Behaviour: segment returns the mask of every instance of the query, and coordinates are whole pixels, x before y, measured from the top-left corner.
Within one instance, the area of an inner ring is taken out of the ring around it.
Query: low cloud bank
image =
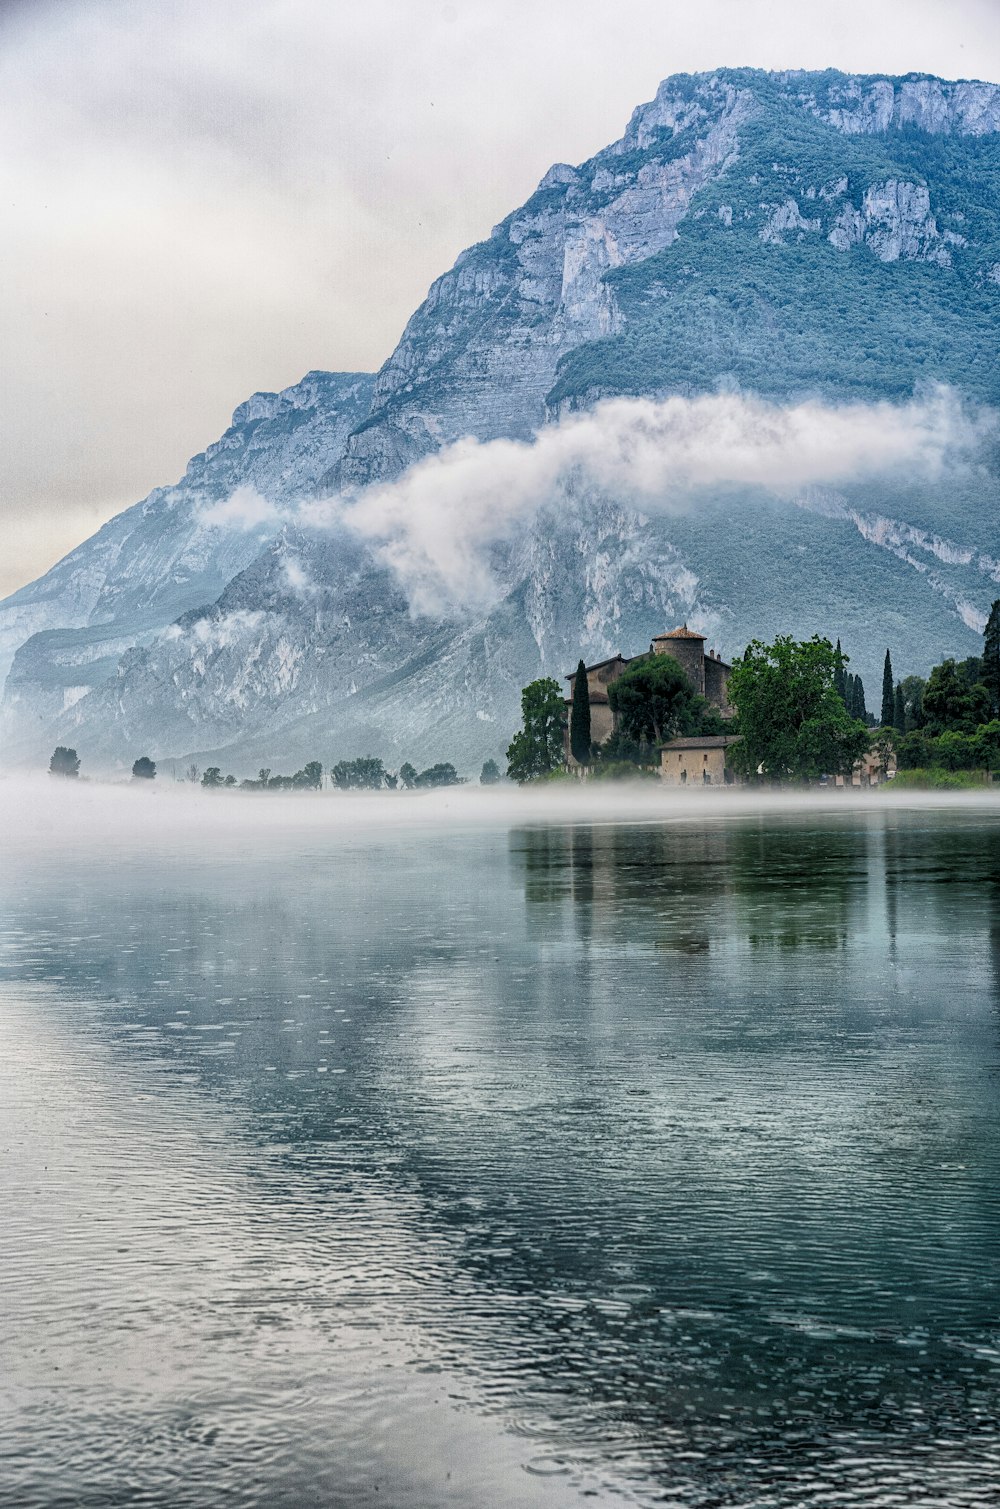
[[[784,407],[742,395],[609,400],[540,431],[531,442],[459,440],[415,464],[395,482],[373,486],[355,495],[304,503],[286,514],[246,487],[205,514],[206,522],[246,528],[283,517],[314,528],[342,522],[368,542],[399,579],[415,613],[484,609],[494,603],[499,589],[491,566],[492,553],[527,527],[543,507],[600,495],[650,515],[677,514],[708,489],[792,497],[806,487],[888,478],[933,481],[966,464],[995,422],[995,415],[970,414],[951,391],[941,388],[903,404],[827,404],[811,401]]]

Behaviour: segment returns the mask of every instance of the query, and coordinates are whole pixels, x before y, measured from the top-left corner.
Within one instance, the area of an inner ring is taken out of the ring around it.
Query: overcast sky
[[[553,160],[580,161],[621,134],[631,110],[669,73],[741,65],[905,72],[1000,79],[1000,0],[430,0],[0,0],[0,174],[7,219],[0,247],[0,510],[0,593],[31,579],[121,508],[181,474],[188,457],[221,434],[235,405],[254,390],[285,387],[311,368],[376,369],[433,278],[529,194]]]

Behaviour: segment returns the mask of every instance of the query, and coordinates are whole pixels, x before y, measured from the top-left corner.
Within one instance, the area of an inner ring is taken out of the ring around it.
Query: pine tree
[[[906,734],[906,710],[905,699],[901,683],[897,683],[895,688],[893,710],[893,727],[901,736]]]
[[[838,637],[835,650],[834,687],[847,706],[848,693],[847,678],[844,667],[845,660]]]
[[[892,727],[894,722],[894,684],[890,654],[887,648],[884,663],[880,725],[885,728]]]
[[[570,726],[570,747],[573,758],[581,765],[589,764],[591,749],[591,714],[588,682],[585,663],[580,659],[574,681]]]
[[[982,682],[986,687],[991,699],[991,713],[994,718],[1000,713],[1000,599],[993,602],[984,632],[984,645],[982,661]]]

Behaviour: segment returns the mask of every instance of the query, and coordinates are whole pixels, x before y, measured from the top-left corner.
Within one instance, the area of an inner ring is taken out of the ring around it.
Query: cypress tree
[[[585,664],[581,658],[578,665],[574,681],[570,725],[570,747],[573,758],[581,765],[589,764],[591,749],[591,714],[588,683]]]
[[[880,724],[884,729],[894,726],[894,684],[890,654],[887,648],[885,657],[882,688],[882,698]]]
[[[855,717],[856,701],[856,697],[855,678],[853,674],[845,672],[844,681],[843,697],[846,709],[850,717]]]
[[[982,682],[986,687],[991,699],[991,712],[994,717],[1000,712],[1000,599],[993,602],[984,632],[984,645],[982,663]]]
[[[847,678],[844,667],[845,659],[844,658],[839,637],[836,644],[835,653],[834,688],[847,705],[848,690],[847,683]]]
[[[893,717],[893,727],[902,737],[906,732],[906,713],[905,700],[901,683],[897,683],[894,694]]]
[[[861,676],[857,674],[854,678],[854,708],[853,717],[867,723],[868,714],[866,706],[863,682]]]

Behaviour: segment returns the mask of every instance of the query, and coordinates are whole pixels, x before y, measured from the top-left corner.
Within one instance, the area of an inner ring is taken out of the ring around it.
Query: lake
[[[435,1505],[976,1506],[995,1500],[1000,1457],[1000,803],[829,798],[821,808],[737,799],[589,803],[462,796],[269,798],[36,787],[4,789],[0,1008],[0,1501],[4,1506],[277,1505],[435,1509]]]

